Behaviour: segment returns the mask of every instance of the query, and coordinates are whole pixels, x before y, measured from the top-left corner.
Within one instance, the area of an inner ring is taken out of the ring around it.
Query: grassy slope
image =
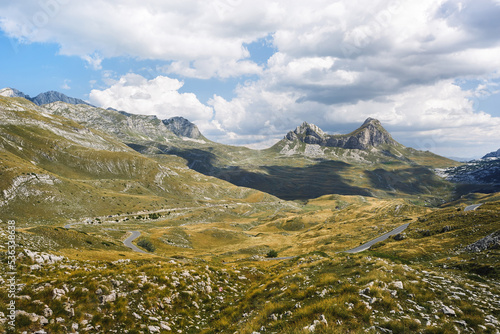
[[[134,151],[112,137],[95,130],[89,130],[74,122],[61,117],[43,114],[43,110],[23,99],[11,99],[1,98],[0,103],[0,115],[3,119],[0,129],[0,185],[3,220],[16,219],[23,223],[63,222],[72,219],[146,210],[158,210],[168,207],[192,205],[198,201],[206,203],[223,199],[230,201],[240,201],[256,193],[252,190],[240,188],[214,178],[204,176],[186,168],[183,161],[176,157],[149,158]],[[264,196],[263,201],[274,200],[269,196]]]
[[[252,150],[247,148],[224,145],[205,140],[196,142],[182,139],[165,130],[160,130],[160,120],[132,114],[133,120],[126,120],[124,115],[117,112],[93,108],[88,106],[75,106],[60,104],[49,105],[51,112],[75,119],[85,125],[99,129],[113,128],[112,132],[128,145],[141,153],[163,155],[176,155],[185,159],[187,165],[196,171],[228,181],[236,185],[254,188],[287,200],[305,200],[328,194],[375,196],[385,198],[403,197],[411,198],[420,202],[435,205],[450,197],[453,190],[451,184],[440,179],[433,174],[431,168],[455,166],[456,162],[430,153],[417,151],[398,144],[384,146],[367,151],[322,147],[283,140],[267,150]],[[406,183],[406,179],[410,173],[415,182]],[[358,129],[346,136],[353,135],[362,130]],[[283,154],[291,150],[297,154]],[[130,126],[136,122],[142,126]]]
[[[142,225],[148,238],[158,244],[165,235],[177,246],[158,247],[154,255],[137,255],[119,248],[109,242],[124,237],[122,233],[103,229],[113,227],[110,222],[98,227],[82,226],[71,232],[79,252],[65,253],[69,258],[61,265],[42,265],[40,269],[28,269],[34,263],[27,257],[20,259],[18,271],[26,284],[18,294],[31,296],[31,301],[19,299],[17,307],[29,313],[43,314],[43,304],[48,305],[55,312],[48,319],[63,318],[65,322],[48,324],[45,329],[56,333],[63,332],[73,323],[79,323],[80,332],[92,332],[89,326],[100,326],[98,330],[139,333],[142,324],[159,326],[161,321],[174,331],[181,330],[187,333],[250,333],[257,331],[284,333],[304,333],[303,328],[324,316],[329,325],[318,324],[315,333],[378,333],[374,326],[391,330],[395,333],[456,333],[467,328],[477,333],[496,333],[490,317],[499,318],[498,254],[493,250],[484,254],[469,254],[457,252],[462,246],[486,235],[498,227],[499,202],[492,202],[469,214],[454,208],[430,209],[414,206],[404,201],[380,200],[355,196],[326,196],[308,202],[305,207],[263,215],[249,213],[238,207],[214,208],[198,212],[194,210],[171,213],[171,223],[187,220],[190,224],[178,224],[165,230],[166,221],[128,222],[129,226]],[[399,241],[390,240],[366,253],[347,255],[336,251],[354,246],[397,225],[413,220],[406,239]],[[259,261],[253,256],[271,248],[279,249],[279,256],[298,255],[295,259],[279,261]],[[36,330],[41,326],[20,315],[21,330]],[[98,288],[105,295],[121,293],[114,302],[99,303]],[[63,233],[64,229],[38,229],[31,231],[43,235]],[[69,289],[60,300],[53,298],[52,289]],[[94,243],[107,237],[110,246],[100,243],[91,251],[87,246],[89,241]],[[444,306],[452,308],[457,314],[449,317],[441,311]],[[452,231],[441,233],[440,229],[452,222]],[[1,287],[0,300],[7,301],[6,289]],[[118,263],[109,261],[131,258],[132,262]],[[478,222],[490,222],[487,228],[480,228]],[[423,237],[421,230],[425,228],[432,232]],[[68,304],[74,311],[74,317],[66,310]],[[396,281],[402,281],[403,289],[396,288]],[[95,256],[91,261],[80,261],[88,256]],[[249,239],[244,234],[261,235]],[[471,267],[471,263],[481,263],[480,267]],[[0,311],[5,312],[5,306],[0,306]]]

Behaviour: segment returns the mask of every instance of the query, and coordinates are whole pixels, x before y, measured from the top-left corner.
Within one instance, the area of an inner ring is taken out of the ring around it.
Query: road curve
[[[469,211],[473,211],[480,207],[480,206],[484,204],[485,203],[480,203],[478,204],[470,205],[465,208],[464,211],[465,212]]]
[[[138,238],[141,234],[139,231],[128,231],[132,233],[131,234],[128,238],[123,241],[123,244],[127,247],[132,249],[133,251],[143,253],[148,254],[148,253],[140,249],[132,243],[132,241]]]
[[[408,227],[410,223],[407,223],[381,236],[370,241],[355,248],[345,251],[347,253],[357,253],[368,249],[376,243],[379,242],[383,241],[390,237],[390,236],[399,234],[403,231]]]

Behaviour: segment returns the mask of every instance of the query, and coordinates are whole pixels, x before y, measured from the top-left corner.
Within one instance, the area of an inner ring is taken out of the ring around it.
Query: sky
[[[352,132],[368,117],[378,118],[396,140],[407,146],[451,157],[475,158],[500,148],[500,0],[308,0],[181,0],[128,0],[119,2],[108,0],[25,0],[0,2],[0,87],[13,87],[33,97],[42,92],[55,90],[105,108],[110,107],[132,113],[157,115],[161,119],[182,116],[195,123],[207,138],[221,143],[259,148],[269,147],[304,121],[315,124],[330,134]]]

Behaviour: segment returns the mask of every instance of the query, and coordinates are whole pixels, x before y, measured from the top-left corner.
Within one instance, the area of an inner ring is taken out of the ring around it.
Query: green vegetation
[[[144,239],[140,239],[137,243],[137,245],[141,247],[150,252],[154,252],[156,248],[152,243],[150,240],[146,239],[142,238]]]
[[[205,333],[310,333],[415,333],[495,333],[499,325],[500,253],[495,243],[474,251],[468,246],[500,231],[500,194],[471,194],[458,198],[453,185],[436,177],[430,168],[451,166],[450,160],[394,144],[367,151],[325,147],[317,151],[302,142],[281,141],[270,149],[259,151],[216,144],[202,138],[198,141],[185,140],[170,133],[155,133],[161,121],[147,116],[133,116],[138,125],[115,136],[60,116],[74,116],[83,111],[119,128],[128,124],[126,115],[85,106],[51,106],[51,113],[24,100],[0,97],[0,245],[7,244],[7,220],[16,220],[18,290],[16,301],[18,332],[81,333],[127,333],[164,332]],[[410,228],[360,254],[342,253],[408,222]],[[0,332],[10,331],[4,317],[8,312],[8,285],[0,285]],[[132,230],[142,232],[136,244],[149,253],[134,252],[122,243]],[[466,204],[486,203],[474,211],[464,212]],[[0,248],[2,267],[7,263],[6,248]]]
[[[266,255],[267,258],[274,258],[278,256],[278,252],[275,250],[270,250]]]

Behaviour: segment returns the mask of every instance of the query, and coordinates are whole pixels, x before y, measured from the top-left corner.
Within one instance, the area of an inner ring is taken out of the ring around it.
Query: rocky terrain
[[[445,169],[437,169],[437,173],[444,178],[455,183],[487,185],[491,185],[495,187],[494,189],[499,189],[500,181],[500,159],[491,154],[484,156],[484,159],[470,161],[462,165]]]
[[[399,264],[389,260],[370,256],[344,256],[307,255],[267,266],[257,261],[222,266],[198,260],[157,259],[152,263],[124,259],[111,262],[82,262],[52,255],[24,250],[19,254],[20,270],[27,273],[18,287],[17,309],[18,333],[199,333],[265,333],[269,332],[290,333],[343,333],[347,331],[371,333],[438,332],[453,333],[497,333],[499,327],[500,287],[497,281],[481,282],[439,268],[425,269],[418,265]],[[0,327],[6,323],[5,313],[0,313]]]
[[[312,124],[311,125],[305,122],[294,130],[289,132],[285,137],[287,140],[292,141],[299,140],[307,144],[317,144],[321,146],[336,147],[347,149],[352,149],[365,150],[371,147],[377,147],[381,145],[396,145],[396,141],[394,141],[388,132],[384,129],[379,121],[372,118],[368,118],[359,129],[349,134],[343,135],[329,135],[325,133],[318,127]]]
[[[410,149],[396,142],[377,120],[369,119],[359,128],[346,135],[328,135],[315,125],[304,123],[271,148],[259,151],[218,144],[205,139],[194,124],[180,117],[165,119],[55,100],[40,107],[16,90],[1,90],[0,103],[0,255],[3,273],[14,272],[18,282],[10,285],[7,274],[0,278],[0,333],[435,333],[500,333],[500,194],[459,193],[469,179],[452,178],[467,174],[489,186],[494,184],[497,159],[490,157],[463,166],[431,153]],[[354,255],[345,252],[403,225],[407,229]],[[15,222],[16,266],[8,266],[8,243],[12,230],[8,222]],[[16,327],[9,326],[10,303],[15,302]],[[132,234],[136,251],[125,244]]]

